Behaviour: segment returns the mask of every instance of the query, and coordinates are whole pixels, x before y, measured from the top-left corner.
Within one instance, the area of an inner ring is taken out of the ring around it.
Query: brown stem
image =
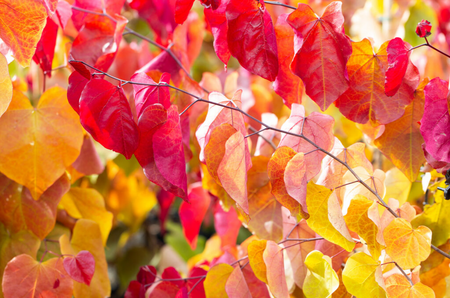
[[[275,5],[276,6],[280,6],[288,8],[295,10],[297,9],[296,7],[289,5],[279,2],[275,1],[264,1],[265,4]]]

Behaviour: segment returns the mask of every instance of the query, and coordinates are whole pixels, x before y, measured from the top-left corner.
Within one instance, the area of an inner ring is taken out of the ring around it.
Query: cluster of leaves
[[[197,249],[201,227],[213,216],[215,233],[199,251],[188,255],[186,269],[176,268],[170,263],[158,270],[139,254],[136,268],[128,269],[126,260],[116,264],[126,298],[161,297],[434,297],[447,297],[450,269],[448,214],[449,203],[441,190],[447,186],[443,174],[450,169],[450,124],[449,83],[437,77],[430,80],[423,75],[440,72],[416,67],[414,53],[425,48],[444,58],[450,57],[428,40],[433,28],[425,19],[411,29],[426,42],[415,46],[398,37],[378,44],[366,38],[354,42],[346,33],[349,19],[359,7],[345,8],[341,2],[314,4],[252,0],[185,0],[28,0],[21,2],[0,3],[0,203],[0,297],[103,297],[112,295],[107,259],[118,246],[125,248],[158,201],[161,232],[176,197],[183,199],[177,213],[190,251]],[[223,64],[240,67],[239,72],[223,72],[218,76],[201,68],[216,56]],[[450,45],[448,6],[439,2],[439,33]],[[397,3],[402,14],[410,4],[410,13],[428,6],[419,0],[415,3]],[[214,57],[208,56],[204,35],[211,38]],[[236,242],[244,225],[253,235]],[[421,180],[426,196],[412,194]],[[385,155],[372,158],[381,165],[374,166],[370,159],[375,151]],[[145,27],[152,39],[138,32],[141,26]],[[192,77],[190,71],[201,76],[200,84]],[[423,210],[419,205],[424,197],[428,205]],[[31,66],[25,79],[22,67]],[[364,132],[367,145],[358,141]],[[111,233],[125,226],[126,232]]]

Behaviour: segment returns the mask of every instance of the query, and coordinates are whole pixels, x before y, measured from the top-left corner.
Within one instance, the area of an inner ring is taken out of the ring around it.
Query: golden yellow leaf
[[[225,290],[225,286],[229,276],[230,276],[233,271],[233,267],[225,263],[221,263],[214,266],[209,270],[206,276],[204,283],[206,298],[227,298],[228,296]]]
[[[431,240],[432,232],[428,227],[420,226],[416,229],[413,229],[411,225],[407,220],[400,218],[395,218],[385,229],[383,234],[386,245],[386,252],[399,266],[405,269],[408,269],[416,267],[430,255],[431,247]]]
[[[83,139],[83,131],[78,116],[68,103],[65,90],[59,87],[55,87],[48,90],[41,96],[37,108],[32,107],[27,97],[18,91],[13,91],[13,99],[8,109],[0,119],[0,140],[8,140],[8,142],[0,142],[0,171],[13,180],[27,187],[30,191],[34,199],[38,199],[43,192],[54,183],[75,160],[79,155]]]
[[[393,274],[388,277],[385,281],[386,288],[386,292],[388,293],[389,298],[435,298],[435,294],[432,289],[425,285],[421,283],[417,283],[412,286],[407,279],[403,275],[399,274]]]
[[[70,254],[74,255],[83,250],[87,250],[94,256],[95,262],[95,271],[89,287],[87,284],[77,283],[74,284],[74,298],[93,298],[110,296],[111,287],[108,275],[107,265],[105,255],[100,229],[97,223],[91,220],[85,219],[79,219],[76,224],[73,230],[72,238],[69,242],[69,238],[65,235],[61,236],[60,240],[61,252],[64,254]]]
[[[0,55],[0,91],[1,89],[0,96],[0,118],[7,109],[10,104],[12,97],[13,87],[11,79],[9,75],[8,63],[5,57],[1,52]]]
[[[251,242],[248,246],[248,256],[250,264],[256,277],[267,284],[268,283],[267,276],[267,270],[266,265],[263,258],[263,254],[266,248],[267,240],[257,240]]]

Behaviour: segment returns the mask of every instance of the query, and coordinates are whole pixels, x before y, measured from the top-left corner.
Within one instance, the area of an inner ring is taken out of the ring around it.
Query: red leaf
[[[219,7],[215,10],[210,8],[205,8],[204,10],[205,18],[211,27],[211,30],[214,37],[214,41],[213,45],[216,53],[219,58],[226,66],[228,62],[231,55],[228,45],[228,22],[226,18],[226,9],[229,0],[223,0]]]
[[[278,57],[276,39],[274,28],[269,12],[267,11],[263,0],[257,1],[252,1],[230,0],[228,5],[226,14],[228,21],[228,44],[231,55],[237,58],[241,66],[253,73],[273,82],[278,74]]]
[[[132,0],[130,3],[130,7],[138,11],[140,17],[146,20],[156,35],[156,41],[164,46],[168,46],[168,41],[172,38],[172,34],[177,24],[174,17],[175,5],[176,0]]]
[[[387,47],[387,51],[388,59],[389,66],[386,72],[385,93],[387,96],[391,96],[395,95],[401,86],[406,74],[408,80],[415,80],[419,81],[420,77],[419,73],[417,69],[412,63],[409,58],[411,46],[400,38],[393,38],[389,43]],[[411,93],[415,91],[411,88]]]
[[[180,206],[179,211],[179,215],[185,237],[188,242],[193,250],[196,248],[198,235],[200,228],[201,224],[208,209],[210,204],[210,196],[208,192],[203,189],[201,185],[194,185],[190,192],[188,196],[189,203],[183,201]]]
[[[214,210],[214,226],[217,233],[221,239],[221,247],[223,248],[227,246],[232,247],[236,246],[236,242],[239,231],[242,224],[234,208],[231,206],[228,212],[224,211],[219,201],[217,201]]]
[[[304,87],[302,80],[291,71],[290,65],[295,53],[294,50],[294,31],[286,20],[288,14],[283,14],[278,17],[275,27],[275,31],[277,39],[279,66],[279,72],[273,85],[274,91],[283,98],[283,102],[290,108],[292,103],[296,103],[301,104],[302,100],[302,95]]]
[[[97,141],[107,148],[123,154],[128,160],[132,155],[136,150],[139,143],[139,134],[137,126],[134,121],[128,101],[124,93],[122,88],[113,85],[107,81],[102,79],[95,79],[88,82],[81,95],[80,104],[80,119],[83,126],[94,138]]]
[[[296,53],[291,65],[292,71],[303,80],[305,84],[306,92],[319,106],[321,110],[325,110],[341,95],[349,88],[348,79],[346,69],[346,64],[352,52],[351,44],[349,39],[343,32],[344,18],[341,11],[342,2],[333,2],[326,7],[322,17],[319,18],[308,5],[300,3],[296,11],[290,14],[287,21],[296,31],[295,46],[296,44]]]
[[[145,293],[146,289],[142,284],[137,281],[133,280],[134,281],[131,281],[125,293],[124,298],[145,298]]]
[[[159,193],[157,197],[158,202],[160,207],[159,219],[161,228],[161,234],[164,235],[165,233],[165,221],[166,219],[171,206],[175,198],[175,195],[162,189]]]
[[[103,6],[109,15],[113,16],[120,13],[125,2],[125,0],[75,0],[73,6],[76,7],[81,8],[85,10],[94,11],[99,13],[103,13]],[[95,15],[77,10],[73,10],[72,20],[77,30],[80,30],[85,23],[91,21],[95,16]]]
[[[172,280],[169,282],[171,282],[181,289],[182,288],[185,286],[185,282],[182,278],[180,274],[178,272],[174,267],[166,267],[161,275],[163,279],[181,279],[179,280]]]
[[[63,262],[64,268],[71,278],[78,282],[83,283],[89,286],[95,271],[95,260],[90,251],[82,250],[74,257],[66,257]]]
[[[423,21],[419,22],[416,28],[416,33],[419,37],[423,38],[424,37],[429,37],[427,36],[431,35],[431,30],[432,26],[430,22],[426,20],[421,20]]]
[[[175,13],[175,19],[176,23],[181,24],[183,24],[187,18],[195,0],[176,0]]]
[[[58,1],[56,11],[51,17],[54,22],[63,29],[64,29],[67,24],[68,20],[72,17],[72,10],[71,6],[68,2],[64,1]]]
[[[81,94],[89,80],[87,79],[77,71],[75,71],[69,76],[68,81],[69,85],[68,87],[67,96],[69,103],[72,107],[74,111],[80,114],[79,105]]]
[[[51,77],[52,62],[53,60],[55,49],[56,41],[58,30],[58,26],[51,18],[47,18],[47,23],[42,33],[41,38],[38,43],[36,47],[36,51],[33,57],[33,59],[40,67],[44,72],[47,72],[48,77]]]
[[[167,110],[170,106],[170,92],[168,87],[152,86],[133,84],[136,112],[138,118],[140,117],[143,110],[148,106],[157,103],[161,104]],[[148,84],[158,84],[144,73],[136,73],[131,77],[131,81],[136,82]],[[159,83],[170,83],[170,74],[164,73],[162,75]]]
[[[188,288],[190,291],[190,296],[192,297],[201,298],[205,298],[204,282],[204,278],[200,279],[201,277],[205,276],[207,272],[203,269],[199,267],[195,267],[190,270],[188,277],[193,279],[189,279],[187,283],[188,283]],[[193,277],[197,277],[197,276],[200,278],[191,278]]]
[[[117,52],[127,20],[123,16],[115,15],[112,20],[104,16],[96,16],[83,26],[78,35],[73,42],[70,54],[74,59],[82,61],[103,71],[107,71],[111,65]]]
[[[139,271],[137,275],[137,281],[143,285],[147,285],[152,283],[155,281],[157,273],[156,269],[154,266],[146,265],[148,266],[144,266],[140,267]]]
[[[435,77],[424,87],[425,98],[424,113],[421,122],[420,130],[425,142],[425,149],[435,161],[450,163],[450,140],[447,133],[450,131],[450,117],[448,109],[448,82]]]
[[[181,288],[179,291],[178,291],[176,296],[174,297],[177,298],[187,298],[189,297],[188,292],[188,288],[186,287]]]
[[[267,287],[264,282],[263,282],[256,277],[251,267],[252,266],[246,266],[242,268],[242,272],[244,276],[246,282],[248,286],[253,297],[264,298],[269,298],[271,297],[267,288]]]
[[[167,281],[163,281],[163,282],[153,284],[150,287],[146,292],[145,297],[150,298],[175,298],[179,290],[179,288],[172,283]]]
[[[200,0],[202,4],[205,8],[212,8],[212,10],[215,10],[219,8],[221,4],[227,1],[228,0]]]

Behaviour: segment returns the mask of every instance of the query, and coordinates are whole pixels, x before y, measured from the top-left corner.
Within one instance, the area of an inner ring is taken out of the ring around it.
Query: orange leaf
[[[59,238],[62,254],[68,254],[75,255],[81,251],[86,250],[92,254],[95,260],[95,269],[93,277],[89,286],[82,283],[74,283],[74,297],[92,298],[109,296],[111,291],[110,282],[108,276],[107,265],[102,240],[102,236],[98,224],[93,221],[86,219],[79,219],[76,224],[73,230],[72,237],[70,241],[67,235],[64,235]]]
[[[265,249],[263,255],[264,262],[267,267],[267,279],[270,291],[275,297],[280,298],[284,298],[289,297],[289,293],[287,285],[284,266],[283,250],[284,249],[272,241],[268,241]]]
[[[421,226],[414,230],[411,225],[407,220],[400,218],[396,218],[387,226],[383,233],[386,244],[386,251],[388,255],[404,269],[408,269],[416,267],[430,255],[431,247],[431,230],[425,226]]]
[[[36,49],[37,44],[40,39],[41,35],[46,23],[46,19],[48,15],[46,5],[40,0],[8,1],[0,0],[0,38],[13,50],[15,59],[24,67],[29,66]]]
[[[24,187],[21,191],[21,186],[6,177],[0,173],[0,204],[2,208],[0,212],[0,221],[9,229],[14,233],[25,229],[29,230],[39,238],[44,239],[51,231],[54,228],[56,220],[57,206],[62,196],[69,190],[70,183],[66,173],[44,192],[38,201],[33,199],[29,190]]]
[[[0,118],[9,106],[12,99],[12,93],[13,87],[11,79],[10,80],[8,65],[7,61],[4,55],[0,53],[0,90],[2,91],[0,95]]]
[[[45,262],[41,263],[30,256],[26,254],[22,254],[10,261],[6,267],[3,280],[3,292],[5,298],[21,297],[44,298],[58,297],[62,298],[66,297],[71,298],[73,290],[73,285],[72,281],[63,268],[63,263],[61,258],[53,258]]]
[[[420,132],[420,125],[418,122],[422,119],[424,107],[424,87],[429,81],[426,77],[414,93],[414,100],[406,107],[404,115],[393,122],[386,125],[384,133],[379,138],[375,139],[374,143],[380,150],[387,157],[392,161],[394,165],[402,171],[411,182],[415,181],[421,166],[425,160],[423,153],[422,146],[424,140]]]
[[[375,55],[371,43],[367,38],[361,41],[352,43],[353,53],[347,63],[348,74],[350,81],[350,86],[345,93],[341,95],[335,103],[341,112],[343,114],[352,121],[363,124],[370,122],[374,126],[381,124],[386,124],[394,121],[401,117],[404,113],[405,108],[413,99],[413,92],[417,86],[417,82],[403,81],[397,93],[391,97],[386,96],[384,91],[385,75],[388,66],[387,55],[387,46],[389,42],[385,42]]]
[[[389,298],[435,298],[435,294],[433,290],[427,286],[421,283],[417,283],[412,286],[409,282],[403,275],[398,274],[394,274],[390,276],[385,280],[386,289],[387,295],[388,293]]]
[[[256,277],[260,280],[267,284],[268,283],[267,276],[267,268],[263,258],[263,254],[266,248],[267,240],[256,240],[251,242],[248,246],[248,256],[250,265]]]
[[[53,184],[78,157],[83,141],[83,133],[78,116],[68,103],[65,90],[59,87],[55,87],[48,90],[41,96],[37,108],[32,107],[28,98],[19,91],[13,91],[13,99],[8,109],[0,119],[0,139],[9,141],[0,143],[0,171],[13,180],[27,187],[30,191],[34,199],[38,199],[43,192]],[[51,142],[48,140],[51,135]]]

